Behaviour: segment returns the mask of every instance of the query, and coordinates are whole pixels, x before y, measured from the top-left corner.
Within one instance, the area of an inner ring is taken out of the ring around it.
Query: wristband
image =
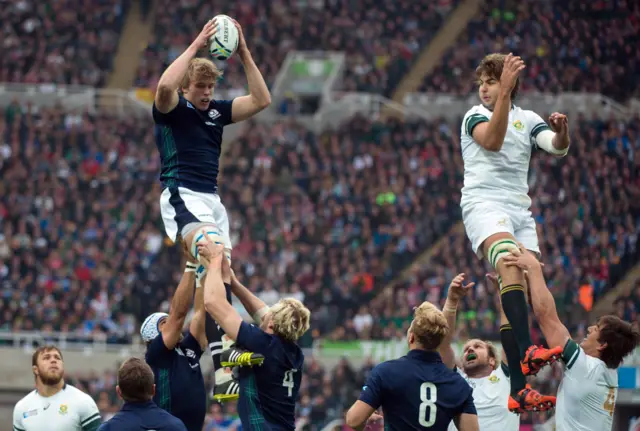
[[[198,265],[194,263],[188,262],[186,264],[185,273],[196,272],[197,268]]]

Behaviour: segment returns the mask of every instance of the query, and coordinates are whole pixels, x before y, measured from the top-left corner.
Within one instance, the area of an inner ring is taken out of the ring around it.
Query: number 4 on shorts
[[[299,370],[295,369],[290,369],[292,370],[285,371],[284,378],[282,384],[282,386],[288,389],[288,397],[291,397],[293,392],[294,384],[294,374]]]

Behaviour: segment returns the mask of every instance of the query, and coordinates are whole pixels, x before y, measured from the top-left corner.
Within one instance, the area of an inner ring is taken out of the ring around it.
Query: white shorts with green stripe
[[[482,245],[487,238],[498,233],[509,233],[514,236],[516,240],[524,245],[527,250],[540,254],[535,221],[530,210],[518,206],[493,202],[479,202],[477,203],[465,203],[462,207],[462,216],[467,236],[472,244],[472,248],[479,258],[484,258]]]

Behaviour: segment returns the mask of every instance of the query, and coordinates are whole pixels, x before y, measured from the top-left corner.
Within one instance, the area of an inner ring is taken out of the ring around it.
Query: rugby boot
[[[221,365],[224,367],[230,367],[239,366],[243,367],[248,366],[262,365],[265,359],[263,355],[257,353],[249,352],[234,345],[221,353]]]
[[[239,397],[240,386],[231,368],[221,368],[215,372],[215,382],[211,397],[216,401],[222,403],[237,400]]]
[[[544,367],[557,361],[562,356],[563,348],[561,347],[557,347],[550,349],[545,349],[535,345],[528,348],[524,358],[521,362],[521,367],[522,371],[525,376],[534,376]]]
[[[541,412],[549,410],[554,408],[556,403],[556,397],[552,396],[545,396],[532,389],[528,383],[516,396],[510,396],[508,402],[508,409],[512,412],[518,414],[528,411]]]

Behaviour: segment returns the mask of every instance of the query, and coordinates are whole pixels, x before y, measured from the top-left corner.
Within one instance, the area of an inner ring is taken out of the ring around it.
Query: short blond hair
[[[432,303],[425,301],[414,310],[414,317],[410,329],[416,338],[417,342],[426,350],[433,350],[437,349],[449,332],[449,327],[446,319],[443,313],[436,307]]]
[[[223,74],[211,60],[204,58],[193,58],[190,62],[186,73],[182,80],[181,88],[188,88],[191,82],[204,81],[211,81],[215,82],[222,77]]]
[[[274,333],[291,342],[295,342],[310,328],[310,312],[299,300],[292,298],[284,298],[270,308],[272,329]]]

